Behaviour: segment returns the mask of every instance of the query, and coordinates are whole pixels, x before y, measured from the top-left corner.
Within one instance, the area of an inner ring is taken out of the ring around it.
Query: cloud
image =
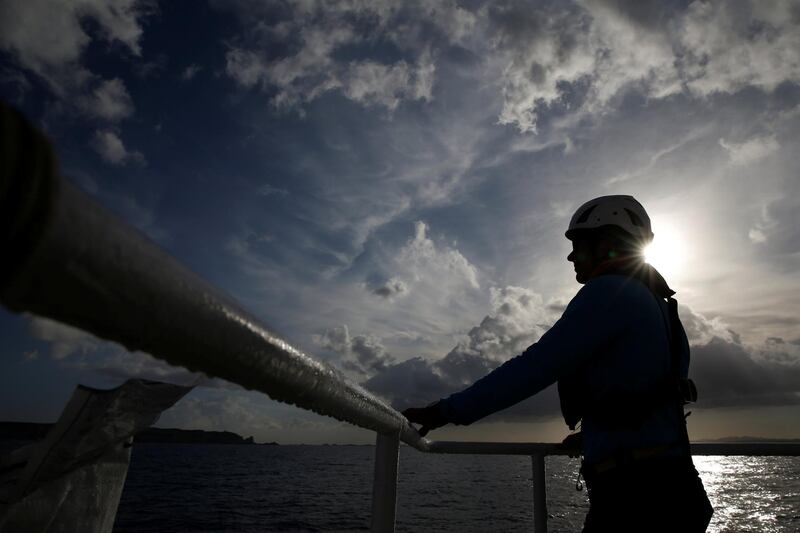
[[[494,4],[486,10],[489,23],[487,27],[491,52],[500,58],[503,105],[499,118],[499,123],[515,125],[520,131],[536,131],[539,117],[555,108],[580,114],[604,112],[623,91],[634,88],[650,98],[659,99],[685,93],[703,97],[719,93],[733,93],[750,85],[771,92],[783,81],[800,81],[800,32],[796,31],[797,22],[796,9],[791,2],[693,2],[685,9],[668,9],[662,2],[598,2],[543,3],[537,10],[522,2],[506,2]]]
[[[456,249],[447,246],[439,247],[427,236],[428,228],[427,224],[421,221],[416,221],[414,235],[399,252],[397,260],[403,268],[407,269],[416,281],[433,278],[451,285],[465,283],[474,290],[480,288],[477,269]]]
[[[536,341],[550,327],[555,318],[543,301],[541,295],[525,288],[510,286],[503,288],[490,288],[492,312],[483,319],[480,324],[469,331],[466,339],[460,341],[444,359],[452,358],[462,361],[466,356],[497,361],[503,361],[512,356],[519,354]]]
[[[17,106],[21,106],[27,93],[31,90],[31,83],[24,73],[16,69],[4,67],[0,69],[0,83],[11,89],[4,97]]]
[[[259,195],[266,196],[274,195],[281,196],[286,196],[290,193],[286,189],[274,186],[268,183],[266,183],[258,187],[257,191]]]
[[[153,2],[136,0],[117,0],[110,2],[99,0],[85,0],[73,2],[53,2],[45,0],[30,0],[23,2],[0,2],[0,48],[11,54],[19,66],[38,75],[46,82],[55,95],[68,104],[74,104],[87,114],[110,120],[116,120],[129,116],[132,111],[130,99],[122,81],[118,79],[103,80],[87,68],[82,60],[83,53],[95,37],[112,44],[120,44],[123,51],[138,57],[141,52],[139,44],[143,31],[140,21],[152,11]],[[93,38],[87,33],[88,21],[95,30]]]
[[[424,405],[464,389],[537,341],[555,318],[551,306],[543,302],[541,296],[529,290],[517,287],[493,289],[492,312],[443,358],[432,361],[417,357],[387,367],[363,383],[366,388],[384,397],[398,409]],[[787,342],[780,338],[771,338],[758,345],[742,345],[739,336],[718,319],[710,320],[682,305],[680,314],[692,346],[692,360],[690,375],[698,386],[700,397],[699,408],[732,407],[750,407],[764,405],[800,405],[800,345]],[[527,417],[549,417],[559,415],[559,402],[553,386],[537,395],[492,417],[514,421]]]
[[[693,346],[692,357],[691,376],[697,384],[699,392],[699,406],[704,408],[728,406],[795,405],[800,403],[800,350],[790,344],[767,341],[760,346],[746,346],[714,337],[709,343]]]
[[[432,58],[456,48],[481,58],[485,79],[492,80],[502,99],[497,121],[530,133],[536,131],[540,118],[554,112],[573,115],[600,114],[614,108],[620,95],[632,88],[652,100],[681,95],[705,97],[721,93],[734,93],[748,86],[771,92],[782,83],[800,81],[800,34],[797,30],[797,8],[791,1],[693,2],[684,6],[654,1],[632,2],[619,0],[554,2],[545,0],[535,4],[510,0],[499,2],[481,2],[465,8],[452,1],[407,2],[401,8],[382,2],[288,4],[280,15],[248,2],[234,3],[250,37],[228,46],[227,74],[245,88],[261,87],[277,107],[298,107],[333,89],[361,104],[394,109],[404,100],[431,100],[436,67]],[[352,57],[351,49],[366,45],[395,54],[368,53],[368,58]],[[288,52],[276,54],[273,42],[281,42]],[[399,55],[402,59],[387,62],[387,57]]]
[[[262,401],[253,393],[246,393],[242,391],[234,391],[194,390],[173,407],[163,413],[158,422],[160,427],[217,431],[223,430],[232,431],[246,437],[252,435],[256,432],[272,431],[284,428],[290,424],[308,424],[304,420],[295,418],[282,421],[271,416]]]
[[[199,65],[195,64],[191,64],[184,69],[181,74],[181,79],[185,81],[189,81],[193,79],[203,68]]]
[[[338,327],[326,330],[322,335],[313,335],[313,340],[317,345],[335,352],[343,357],[335,362],[344,369],[353,372],[361,377],[382,371],[389,365],[394,363],[394,358],[388,353],[379,339],[373,336],[356,335],[351,337],[347,326],[343,325]]]
[[[769,205],[768,203],[764,203],[761,207],[760,215],[753,226],[748,230],[748,238],[755,244],[763,244],[768,242],[770,234],[780,225],[779,221],[770,214]]]
[[[386,398],[398,409],[422,405],[462,389],[485,375],[511,357],[519,354],[536,341],[548,328],[554,317],[538,293],[523,288],[510,286],[500,289],[492,287],[491,312],[442,358],[432,362],[419,357],[413,358],[394,365],[389,365],[364,383],[365,387]],[[533,405],[538,409],[553,402],[549,393]],[[530,412],[530,403],[521,409]],[[511,416],[517,416],[520,412],[518,407]]]
[[[769,92],[785,81],[797,82],[800,77],[800,34],[797,30],[798,20],[798,6],[790,0],[763,2],[753,0],[739,3],[721,2],[691,2],[681,19],[677,35],[684,55],[681,59],[684,80],[691,91],[703,95],[725,92],[733,92],[748,86],[758,87]]]
[[[147,379],[180,385],[228,388],[237,388],[219,379],[210,379],[201,373],[192,372],[184,368],[173,366],[148,354],[140,352],[128,352],[122,348],[100,356],[68,361],[71,366],[90,370],[99,374],[121,381],[133,378]]]
[[[92,148],[106,161],[115,165],[122,165],[129,162],[133,162],[141,164],[147,163],[144,155],[137,151],[131,151],[126,148],[118,135],[115,131],[108,129],[97,130],[93,136],[90,143]]]
[[[246,88],[251,88],[257,85],[266,74],[266,67],[255,52],[233,47],[226,54],[226,71],[227,75]]]
[[[760,160],[778,151],[780,146],[775,135],[771,135],[754,137],[741,143],[736,143],[720,139],[718,144],[726,150],[731,161],[735,165],[746,165]]]
[[[365,61],[351,64],[341,83],[341,87],[343,94],[352,100],[367,105],[378,105],[394,111],[402,100],[421,100],[430,101],[435,67],[429,54],[424,54],[416,66],[410,66],[404,61],[400,61],[392,65],[385,65],[372,61]]]
[[[306,36],[311,40],[297,56],[271,63],[264,60],[257,52],[236,48],[230,49],[226,55],[226,73],[246,89],[258,86],[267,91],[277,88],[278,92],[271,98],[272,103],[279,108],[295,107],[315,99],[329,91],[338,90],[350,100],[369,106],[374,105],[394,111],[403,100],[422,100],[429,101],[432,97],[432,89],[435,66],[429,54],[423,54],[415,65],[402,60],[389,65],[373,61],[356,61],[336,67],[330,56],[336,47],[350,41],[348,32],[336,32],[323,35],[315,33]]]
[[[371,293],[386,299],[390,299],[394,297],[408,292],[408,287],[402,280],[395,278],[390,278],[390,279],[377,283],[367,283],[366,286]]]
[[[131,116],[134,110],[131,98],[123,82],[118,78],[101,81],[92,92],[90,97],[86,98],[82,106],[87,114],[112,122]]]
[[[733,342],[738,343],[739,339],[735,332],[730,329],[721,318],[717,317],[710,319],[683,304],[679,304],[679,316],[686,332],[690,345],[701,345],[709,343],[715,338],[728,342]]]
[[[748,230],[748,237],[753,243],[760,244],[767,242],[767,237],[762,228],[755,227]]]
[[[73,368],[86,369],[122,381],[131,378],[152,379],[181,385],[199,385],[209,387],[230,387],[219,379],[210,379],[199,373],[191,372],[183,368],[172,366],[161,360],[141,352],[130,352],[118,345],[100,339],[84,331],[47,318],[31,316],[27,325],[32,336],[49,344],[49,353],[51,358]]]
[[[273,105],[280,108],[298,108],[330,91],[337,91],[347,98],[360,104],[394,110],[404,101],[431,101],[436,69],[430,47],[429,29],[451,42],[462,42],[474,25],[474,14],[449,1],[408,2],[402,6],[390,6],[382,2],[326,3],[311,5],[299,3],[287,5],[283,19],[265,16],[260,20],[252,18],[253,5],[241,1],[237,7],[243,19],[259,25],[249,30],[260,38],[230,45],[226,56],[226,74],[244,88],[258,87],[267,92]],[[400,52],[401,58],[387,62],[385,54],[374,53],[365,58],[349,57],[348,48],[365,43],[382,43]],[[273,47],[269,46],[270,39],[291,45],[288,53],[276,56]]]
[[[94,352],[99,348],[100,342],[97,338],[79,329],[46,318],[36,317],[31,317],[28,326],[30,331],[33,336],[50,344],[50,354],[54,359],[61,360],[69,356],[86,354]]]

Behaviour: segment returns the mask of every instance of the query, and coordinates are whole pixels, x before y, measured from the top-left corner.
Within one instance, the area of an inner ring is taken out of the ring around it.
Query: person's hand
[[[581,456],[583,448],[583,435],[581,431],[568,435],[562,442],[559,447],[567,451],[570,458],[577,458]]]
[[[407,418],[410,423],[419,424],[422,426],[418,430],[419,434],[424,437],[429,431],[445,425],[449,422],[442,414],[438,404],[440,402],[436,402],[424,408],[409,408],[401,413]]]

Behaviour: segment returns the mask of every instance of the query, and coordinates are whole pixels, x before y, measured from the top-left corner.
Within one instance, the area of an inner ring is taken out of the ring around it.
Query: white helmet
[[[574,236],[575,232],[586,229],[593,229],[605,226],[612,226],[620,228],[632,236],[646,243],[652,242],[653,236],[650,219],[642,205],[630,195],[610,195],[596,198],[585,203],[577,209],[570,222],[566,237],[571,240]]]

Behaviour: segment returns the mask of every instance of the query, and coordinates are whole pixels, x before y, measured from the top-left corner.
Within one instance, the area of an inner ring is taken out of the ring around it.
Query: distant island
[[[219,444],[242,445],[257,445],[252,436],[245,438],[235,433],[227,431],[216,431],[194,430],[159,428],[151,427],[134,436],[134,444]],[[44,438],[53,424],[18,422],[0,422],[0,439],[7,440],[35,441]],[[262,443],[268,445],[277,445],[277,442]]]

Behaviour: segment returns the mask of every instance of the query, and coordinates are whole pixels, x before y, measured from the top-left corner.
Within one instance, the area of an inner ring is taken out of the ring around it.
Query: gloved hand
[[[445,425],[449,422],[442,413],[438,401],[426,407],[422,408],[409,408],[401,413],[407,418],[410,423],[415,424],[419,424],[422,426],[418,430],[419,434],[424,437],[429,431]]]
[[[581,431],[568,435],[559,446],[560,448],[566,450],[570,458],[577,458],[581,456],[583,452],[583,435]]]

